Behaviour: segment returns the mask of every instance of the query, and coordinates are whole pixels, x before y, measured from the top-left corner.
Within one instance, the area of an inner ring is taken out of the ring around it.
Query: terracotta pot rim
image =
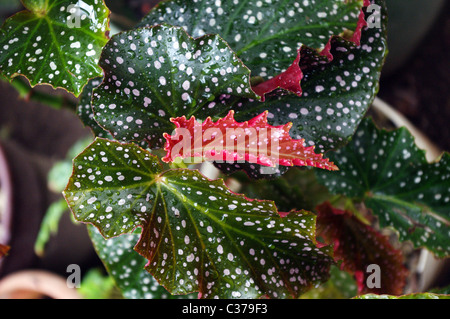
[[[54,299],[78,299],[82,298],[76,288],[70,288],[67,284],[66,279],[51,272],[39,270],[22,270],[24,271],[15,272],[0,280],[0,298],[15,299],[33,299],[47,297]]]

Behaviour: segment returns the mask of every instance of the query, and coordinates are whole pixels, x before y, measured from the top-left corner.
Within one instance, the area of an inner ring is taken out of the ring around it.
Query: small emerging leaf
[[[358,289],[359,293],[365,293],[392,294],[397,295],[401,294],[406,283],[406,279],[408,272],[403,263],[403,256],[401,251],[394,249],[390,243],[388,237],[382,235],[370,226],[363,223],[359,220],[350,212],[334,208],[327,202],[317,207],[317,235],[324,238],[328,244],[334,244],[334,257],[336,261],[342,261],[341,268],[355,275],[358,285]],[[373,273],[367,271],[368,266],[373,265],[378,266],[380,270],[379,277],[379,287],[369,287],[367,284],[368,277]]]
[[[293,140],[288,133],[293,123],[275,127],[267,124],[267,111],[248,121],[239,123],[234,120],[234,112],[230,111],[226,117],[215,122],[208,118],[200,125],[193,116],[188,120],[184,117],[172,119],[177,127],[174,135],[165,134],[167,155],[163,160],[167,162],[172,162],[178,157],[186,158],[196,157],[225,162],[245,161],[265,166],[274,166],[278,165],[289,166],[311,166],[331,170],[338,170],[334,164],[323,158],[323,154],[314,154],[314,146],[306,147],[304,140]]]

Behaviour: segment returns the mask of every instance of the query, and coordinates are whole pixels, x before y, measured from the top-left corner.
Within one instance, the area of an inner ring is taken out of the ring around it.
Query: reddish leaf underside
[[[254,92],[260,96],[262,101],[265,101],[264,95],[273,91],[278,88],[281,88],[292,92],[300,96],[302,93],[302,91],[300,83],[303,77],[303,74],[299,64],[300,62],[301,50],[298,50],[297,56],[292,65],[284,72],[266,81],[259,84],[252,88]]]
[[[304,46],[303,46],[297,50],[297,56],[296,58],[290,67],[280,74],[261,83],[253,87],[252,86],[253,91],[261,97],[263,102],[265,99],[265,94],[269,93],[279,88],[289,91],[299,96],[303,95],[302,94],[301,81],[303,77],[302,67],[308,67],[308,63],[305,64],[300,61],[304,55],[308,57],[310,49]],[[356,28],[348,40],[359,46],[360,44],[362,30],[367,24],[364,11],[361,9]],[[320,51],[320,55],[326,57],[329,63],[333,60],[333,56],[331,52],[331,46],[334,36],[331,36],[324,48]],[[370,4],[370,0],[364,0],[364,4],[363,7],[368,7]]]
[[[351,39],[351,41],[355,43],[358,47],[360,44],[362,30],[366,25],[367,27],[367,23],[365,19],[365,14],[363,10],[364,9],[361,9],[358,22],[357,25],[357,27]],[[370,6],[371,2],[370,0],[364,0],[364,5],[362,5],[366,8]]]
[[[341,261],[341,269],[352,273],[357,281],[359,293],[369,293],[398,295],[402,294],[408,272],[403,263],[403,257],[401,251],[394,249],[389,242],[389,238],[381,234],[371,227],[364,224],[354,216],[351,212],[333,208],[330,203],[326,202],[317,207],[317,236],[322,237],[328,244],[334,244],[334,257],[336,262]],[[380,266],[380,288],[373,287],[369,287],[369,283],[374,283],[373,271],[368,271],[368,266],[374,264]]]
[[[361,38],[362,30],[367,24],[364,11],[361,8],[358,20],[356,29],[348,40],[352,42],[357,46],[359,46]],[[331,49],[332,43],[334,36],[330,38],[328,42],[320,53],[320,55],[325,56],[327,57],[328,61],[332,61],[333,60],[333,56],[331,53]],[[368,7],[370,4],[370,0],[364,0],[364,4],[363,7]]]
[[[265,166],[274,166],[278,165],[289,166],[310,166],[330,170],[338,170],[337,166],[319,154],[314,153],[314,146],[306,147],[304,139],[294,140],[290,137],[289,133],[292,123],[279,126],[272,126],[267,123],[267,111],[246,122],[236,122],[234,118],[234,111],[230,111],[227,116],[214,122],[209,117],[201,124],[192,116],[188,121],[185,116],[172,119],[171,120],[177,127],[173,135],[165,134],[166,142],[165,149],[167,153],[162,161],[173,162],[177,157],[186,158],[197,158],[231,163],[235,162],[244,161]]]

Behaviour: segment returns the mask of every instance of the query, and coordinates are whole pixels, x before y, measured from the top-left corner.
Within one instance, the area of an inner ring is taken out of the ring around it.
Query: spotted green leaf
[[[339,269],[337,266],[332,266],[330,270],[330,279],[324,284],[316,288],[312,289],[303,295],[302,294],[301,299],[346,299],[355,297],[357,294],[357,285],[355,279],[348,273]]]
[[[248,197],[254,199],[265,199],[274,201],[279,210],[284,211],[288,211],[302,209],[314,211],[317,205],[327,200],[331,197],[328,193],[326,187],[318,183],[314,171],[309,169],[292,168],[281,176],[277,178],[256,180],[249,178],[240,178],[239,181],[241,185],[240,191]],[[232,177],[237,178],[236,174]]]
[[[196,39],[191,38],[182,28],[163,26],[148,28],[142,28],[115,35],[105,46],[100,63],[106,75],[102,84],[94,90],[92,104],[96,121],[120,140],[150,140],[153,146],[162,146],[163,132],[171,132],[175,127],[170,121],[171,117],[198,115],[199,109],[211,107],[213,99],[223,94],[249,98],[259,98],[250,88],[250,73],[225,42],[218,35],[210,35]],[[198,118],[204,118],[201,113]]]
[[[282,92],[266,95],[264,102],[241,99],[235,101],[225,97],[220,101],[223,117],[229,108],[234,110],[236,120],[241,121],[248,120],[268,109],[268,120],[271,125],[282,125],[291,121],[292,125],[290,133],[292,138],[297,139],[304,138],[310,146],[315,145],[317,152],[325,152],[342,147],[347,144],[370,106],[378,91],[380,74],[387,53],[386,34],[386,13],[384,1],[375,1],[380,4],[381,23],[379,28],[363,28],[359,46],[341,37],[332,37],[329,51],[333,58],[331,62],[309,48],[302,48],[301,55],[304,62],[302,69],[304,77],[301,84],[303,92],[302,96]],[[227,173],[242,169],[255,178],[267,178],[268,175],[260,174],[261,167],[255,166],[253,170],[247,165],[238,164],[228,165],[220,164],[221,170]],[[281,167],[278,175],[285,173]]]
[[[355,1],[333,0],[320,1],[312,0],[305,1],[295,0],[272,1],[256,0],[237,1],[199,0],[187,1],[181,0],[163,1],[141,21],[140,26],[148,26],[164,23],[184,27],[191,36],[198,37],[207,34],[220,34],[243,61],[252,71],[252,75],[270,78],[286,70],[296,58],[297,50],[303,45],[318,49],[323,49],[331,36],[356,29],[360,10],[363,4],[362,0]]]
[[[365,119],[352,140],[345,148],[339,150],[335,153],[329,155],[330,159],[339,164],[340,171],[335,174],[317,173],[319,181],[327,187],[331,193],[344,195],[363,202],[377,216],[382,227],[391,227],[398,231],[400,240],[411,240],[416,247],[426,247],[439,257],[444,257],[450,255],[450,155],[446,152],[437,163],[428,163],[422,150],[417,149],[411,134],[404,128],[390,132],[377,129],[370,119]]]
[[[147,269],[172,295],[199,292],[202,298],[256,298],[265,295],[275,298],[296,297],[309,288],[327,279],[331,260],[329,247],[317,248],[315,240],[315,215],[306,211],[292,212],[281,216],[272,201],[253,201],[230,191],[221,180],[208,180],[197,171],[186,169],[163,170],[157,158],[134,144],[122,144],[98,138],[74,160],[74,171],[64,194],[77,220],[95,225],[106,239],[133,231],[137,226],[142,227],[142,233],[135,250],[148,259]]]
[[[102,77],[96,77],[98,78],[91,79],[85,87],[84,87],[79,99],[79,103],[77,109],[77,114],[80,119],[85,126],[90,128],[92,132],[96,137],[109,138],[111,137],[110,134],[101,127],[97,123],[94,118],[94,114],[91,103],[93,89],[100,85],[102,82]]]
[[[101,70],[98,63],[101,51],[107,40],[107,33],[109,29],[109,11],[102,1],[94,0],[88,0],[76,2],[68,0],[40,1],[25,0],[23,3],[26,9],[7,19],[0,31],[0,71],[10,79],[18,75],[23,75],[27,77],[33,87],[38,84],[49,84],[55,87],[61,87],[78,96],[90,78],[101,76]]]
[[[133,247],[138,240],[140,235],[139,231],[111,238],[106,240],[94,226],[88,226],[89,235],[99,256],[108,272],[125,298],[132,299],[169,299],[174,297],[163,287],[155,280],[151,274],[144,270],[147,260],[134,251]],[[190,294],[185,296],[175,296],[181,298],[195,298],[198,296]]]
[[[384,29],[369,28],[362,30],[361,45],[357,46],[352,42],[339,37],[334,37],[331,42],[331,47],[330,51],[334,58],[331,62],[321,63],[305,67],[302,83],[303,96],[299,97],[293,94],[278,94],[266,97],[265,102],[246,101],[242,100],[234,106],[236,119],[242,120],[257,114],[262,110],[269,110],[269,121],[275,125],[280,125],[292,121],[291,135],[295,138],[303,138],[322,152],[343,146],[354,133],[363,116],[366,112],[378,91],[378,84],[381,71],[387,51]],[[318,58],[312,51],[304,50],[303,55],[313,58]]]

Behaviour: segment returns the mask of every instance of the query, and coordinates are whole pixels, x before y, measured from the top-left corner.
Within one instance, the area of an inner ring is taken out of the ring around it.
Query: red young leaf
[[[303,79],[303,74],[299,64],[300,60],[300,50],[298,50],[297,56],[292,65],[284,72],[266,81],[259,84],[252,88],[255,93],[262,97],[262,101],[264,101],[264,95],[278,88],[281,88],[293,92],[299,96],[303,93],[299,82]]]
[[[282,73],[272,78],[253,87],[253,91],[261,97],[264,102],[264,95],[273,91],[279,88],[289,91],[299,96],[302,95],[301,81],[303,78],[302,68],[309,65],[308,61],[304,64],[301,60],[304,56],[308,56],[309,48],[302,46],[297,52],[297,57],[289,68]],[[359,47],[360,43],[362,30],[367,24],[365,20],[365,12],[361,9],[356,28],[349,40]],[[331,46],[334,36],[331,36],[324,48],[320,51],[320,55],[326,57],[329,63],[333,60],[333,56],[331,53]],[[370,0],[364,0],[364,4],[363,7],[368,7],[370,4]]]
[[[357,27],[353,34],[352,38],[350,40],[356,44],[358,47],[360,44],[362,29],[367,26],[367,22],[365,20],[365,14],[363,10],[364,9],[361,9],[358,22],[357,25]],[[368,7],[371,5],[370,0],[364,0],[364,4],[363,6],[367,8]]]
[[[303,78],[303,73],[302,68],[310,66],[310,60],[305,63],[300,60],[304,57],[310,58],[309,55],[310,48],[303,46],[297,50],[297,56],[291,66],[284,72],[272,78],[253,87],[252,88],[254,92],[260,96],[262,101],[264,102],[264,95],[273,91],[279,88],[289,91],[300,96],[302,95],[302,89],[300,83]],[[362,29],[367,25],[363,9],[361,9],[357,25],[355,30],[349,40],[358,46],[360,45]],[[336,35],[331,36],[324,48],[320,52],[320,56],[326,57],[329,63],[333,60],[333,56],[331,53],[331,45]],[[364,0],[364,4],[363,7],[368,7],[370,4],[370,0]]]
[[[317,206],[317,235],[321,237],[329,244],[334,244],[334,257],[336,262],[342,261],[341,269],[353,273],[357,281],[359,293],[369,293],[398,295],[402,294],[408,272],[403,263],[403,257],[401,251],[394,249],[390,243],[388,237],[384,236],[368,225],[364,224],[350,212],[334,208],[327,202]],[[380,287],[369,287],[369,283],[373,283],[373,277],[369,278],[375,271],[367,269],[369,265],[374,265],[379,266],[380,272]]]
[[[323,154],[314,154],[314,146],[305,147],[304,139],[294,140],[290,137],[289,133],[292,123],[279,126],[272,126],[267,123],[267,111],[246,122],[236,122],[234,118],[234,111],[230,111],[227,116],[214,123],[209,116],[201,125],[193,116],[188,120],[183,116],[170,120],[177,126],[174,135],[164,134],[166,141],[165,149],[167,153],[163,161],[172,163],[177,157],[186,158],[200,158],[218,161],[232,162],[245,161],[265,166],[274,166],[278,165],[289,166],[310,166],[330,170],[338,170],[335,164],[323,158]]]
[[[362,8],[360,11],[359,17],[356,28],[352,35],[348,40],[352,41],[357,47],[358,45],[359,47],[361,38],[362,30],[366,25],[367,27],[367,23],[365,20],[365,14]],[[333,56],[331,53],[331,49],[332,43],[334,36],[332,36],[327,43],[324,48],[320,53],[320,55],[325,56],[326,56],[329,62],[333,60]],[[370,4],[370,0],[364,0],[364,4],[363,7],[368,7]]]

